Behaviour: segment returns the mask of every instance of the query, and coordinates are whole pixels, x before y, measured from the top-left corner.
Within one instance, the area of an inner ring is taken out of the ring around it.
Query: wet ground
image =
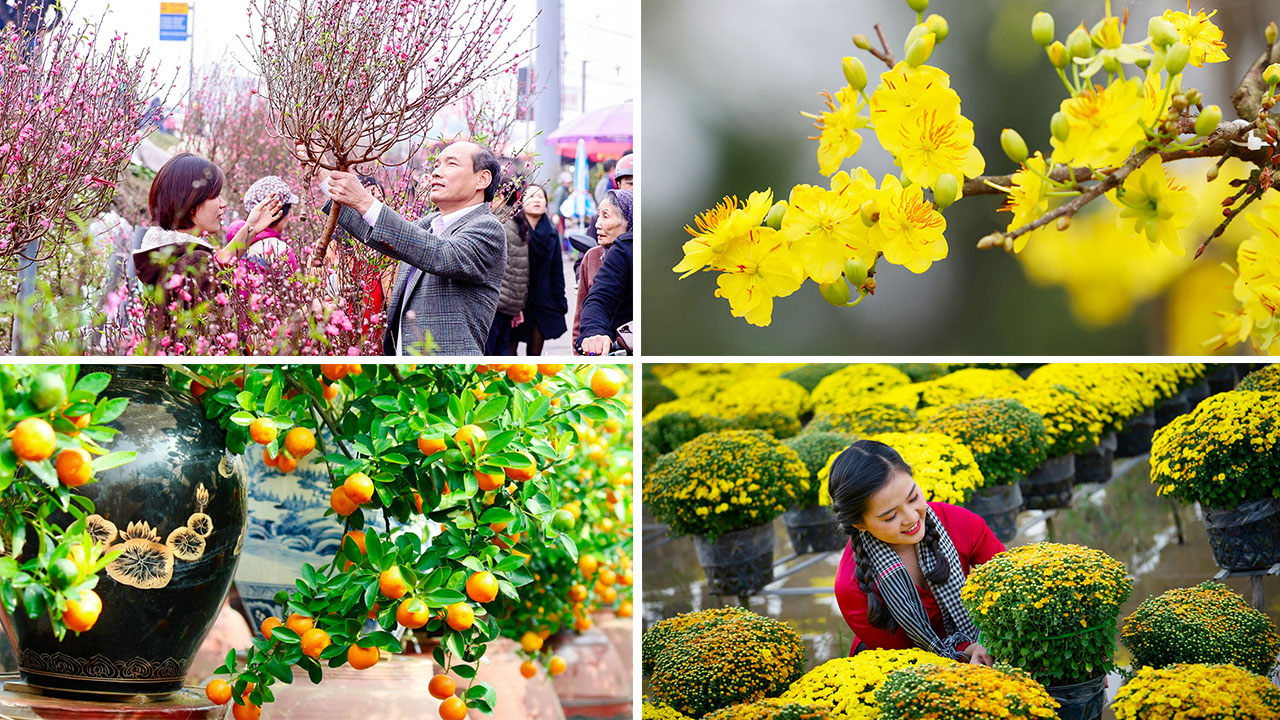
[[[1148,597],[1172,588],[1193,586],[1218,574],[1196,506],[1179,505],[1158,496],[1149,480],[1149,466],[1145,457],[1116,461],[1116,476],[1107,485],[1077,485],[1075,507],[1047,515],[1039,511],[1024,511],[1019,518],[1019,534],[1008,547],[1044,540],[1081,544],[1102,550],[1125,563],[1134,581],[1132,595],[1121,611],[1121,621]],[[775,581],[763,594],[748,599],[748,606],[756,612],[789,622],[802,634],[806,645],[807,669],[848,653],[852,635],[840,614],[831,589],[841,553],[812,554],[785,560],[794,554],[780,517],[775,523]],[[708,595],[690,537],[670,539],[646,512],[643,548],[644,628],[674,614],[738,603],[738,599]],[[1280,625],[1280,578],[1268,577],[1263,580],[1265,611],[1273,621]],[[1251,601],[1252,592],[1249,578],[1228,578],[1222,581]],[[1127,666],[1131,659],[1117,637],[1117,664]],[[1108,688],[1108,703],[1119,686],[1118,677],[1113,677]],[[1179,544],[1175,510],[1181,521],[1184,543]],[[1102,717],[1111,720],[1115,718],[1108,708]]]

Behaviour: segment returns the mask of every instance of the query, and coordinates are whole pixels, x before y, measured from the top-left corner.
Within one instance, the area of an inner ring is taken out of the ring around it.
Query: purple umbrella
[[[579,140],[602,142],[631,142],[633,137],[633,104],[629,101],[624,103],[588,112],[561,126],[547,136],[548,141],[554,143],[573,143]]]

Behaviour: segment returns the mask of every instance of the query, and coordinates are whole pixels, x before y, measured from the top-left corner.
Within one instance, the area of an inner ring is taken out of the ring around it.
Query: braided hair
[[[893,633],[899,626],[875,589],[872,564],[864,546],[861,532],[854,526],[863,523],[871,497],[885,485],[894,471],[911,475],[912,469],[892,447],[874,440],[860,440],[845,449],[833,462],[828,482],[834,512],[841,531],[850,536],[856,562],[856,578],[859,588],[867,597],[869,622],[875,627]],[[934,566],[924,575],[931,584],[939,585],[948,581],[951,568],[940,548],[941,531],[927,514],[922,542],[933,552]]]

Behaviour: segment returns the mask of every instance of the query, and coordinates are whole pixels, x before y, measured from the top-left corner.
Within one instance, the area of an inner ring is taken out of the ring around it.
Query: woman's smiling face
[[[887,481],[869,500],[862,524],[855,525],[858,529],[868,531],[879,540],[892,545],[914,545],[924,538],[924,520],[927,514],[927,502],[920,489],[908,473],[894,471]]]

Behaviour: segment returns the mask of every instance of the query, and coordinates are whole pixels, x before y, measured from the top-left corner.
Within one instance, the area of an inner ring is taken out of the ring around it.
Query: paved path
[[[571,254],[562,254],[564,270],[566,297],[569,311],[566,317],[566,325],[568,329],[565,334],[558,338],[546,341],[543,350],[543,356],[564,356],[571,355],[572,332],[573,318],[576,306],[576,276],[574,272],[574,258]],[[520,345],[521,353],[525,352],[527,347],[524,343]]]

